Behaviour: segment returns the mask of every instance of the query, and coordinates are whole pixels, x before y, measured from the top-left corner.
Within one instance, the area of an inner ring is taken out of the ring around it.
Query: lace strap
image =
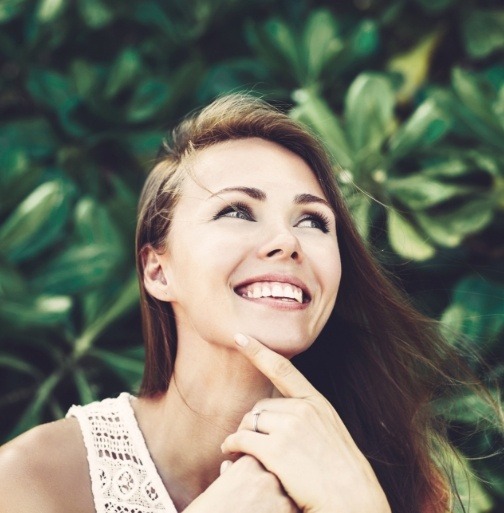
[[[79,422],[86,448],[96,513],[177,513],[149,453],[130,403],[130,394],[124,393],[115,399],[107,399],[84,406],[72,406],[66,416],[75,416]]]

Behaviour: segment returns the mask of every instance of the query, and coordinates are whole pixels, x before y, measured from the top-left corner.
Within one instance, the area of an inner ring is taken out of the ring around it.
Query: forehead
[[[191,173],[195,179],[185,180],[182,189],[182,194],[201,197],[225,188],[238,186],[255,187],[266,191],[290,194],[310,193],[323,197],[325,196],[316,177],[310,167],[302,158],[285,148],[273,142],[258,138],[246,138],[248,139],[231,140],[213,145],[198,152],[191,163]]]

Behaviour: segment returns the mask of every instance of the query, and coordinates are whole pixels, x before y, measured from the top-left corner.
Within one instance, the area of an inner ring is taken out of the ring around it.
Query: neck
[[[208,343],[209,342],[192,342],[179,345],[175,366],[167,392],[153,399],[139,399],[136,409],[139,423],[156,466],[176,506],[183,508],[210,485],[219,475],[220,464],[226,459],[219,448],[226,436],[236,431],[244,415],[252,409],[258,400],[279,395],[273,385],[235,349]]]

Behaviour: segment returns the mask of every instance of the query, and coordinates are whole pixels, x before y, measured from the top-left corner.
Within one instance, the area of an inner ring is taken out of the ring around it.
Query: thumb
[[[220,475],[221,475],[232,465],[232,461],[228,460],[226,460],[222,462],[220,468]]]

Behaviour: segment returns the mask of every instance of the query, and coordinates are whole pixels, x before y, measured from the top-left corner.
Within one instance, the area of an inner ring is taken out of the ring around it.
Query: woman
[[[0,454],[0,512],[216,512],[441,513],[449,510],[449,493],[432,456],[434,438],[439,441],[428,404],[438,387],[450,381],[443,363],[454,356],[439,337],[432,322],[417,313],[378,268],[356,233],[336,185],[329,160],[317,140],[295,122],[258,99],[231,94],[182,122],[162,149],[159,160],[147,179],[140,201],[136,248],[146,353],[145,375],[138,399],[127,394],[92,405],[71,408],[67,419],[36,428],[4,447]]]

